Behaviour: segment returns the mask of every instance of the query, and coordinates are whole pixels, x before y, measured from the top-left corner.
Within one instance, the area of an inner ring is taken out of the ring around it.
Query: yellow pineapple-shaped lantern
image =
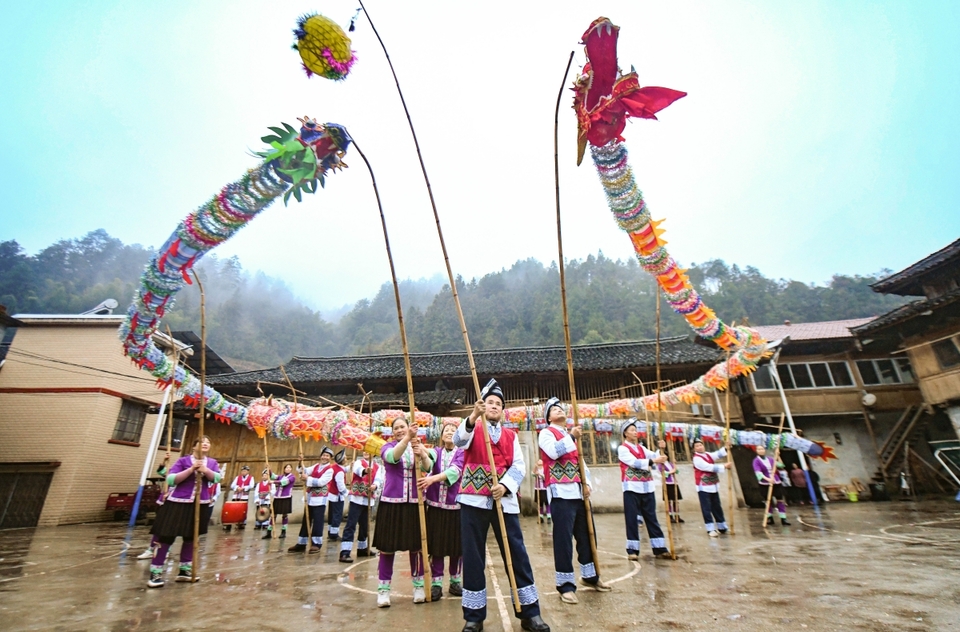
[[[309,78],[315,74],[333,80],[343,80],[349,72],[356,59],[355,52],[350,48],[351,40],[340,26],[332,20],[319,14],[301,16],[294,32],[298,40],[292,47],[299,52],[303,66]]]

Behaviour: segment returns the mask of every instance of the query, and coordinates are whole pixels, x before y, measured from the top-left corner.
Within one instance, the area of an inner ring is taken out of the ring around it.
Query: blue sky
[[[949,2],[581,2],[527,3],[369,2],[368,7],[389,48],[419,135],[455,272],[470,277],[498,270],[521,258],[556,260],[553,179],[553,111],[567,54],[576,49],[575,70],[584,60],[578,36],[601,13],[621,26],[620,65],[637,67],[642,85],[664,85],[690,93],[652,121],[633,122],[625,132],[637,177],[655,217],[664,219],[671,251],[682,264],[715,258],[757,267],[767,275],[823,283],[834,273],[859,274],[903,267],[960,237],[960,4]],[[304,115],[346,124],[375,166],[400,277],[431,277],[445,269],[408,129],[383,55],[365,20],[351,36],[360,61],[342,84],[302,75],[290,32],[300,12],[320,11],[346,26],[357,5],[351,2],[90,2],[7,3],[0,19],[0,136],[5,141],[0,164],[0,240],[16,239],[32,254],[52,242],[102,228],[125,242],[159,246],[182,217],[250,166],[266,127]],[[355,153],[349,170],[330,179],[327,188],[301,205],[272,207],[217,252],[240,257],[244,267],[284,279],[297,294],[316,307],[331,308],[371,295],[389,276],[369,177]],[[565,255],[580,258],[599,250],[616,259],[631,256],[630,242],[613,224],[590,161],[575,168],[575,119],[565,96],[561,111],[560,148]]]

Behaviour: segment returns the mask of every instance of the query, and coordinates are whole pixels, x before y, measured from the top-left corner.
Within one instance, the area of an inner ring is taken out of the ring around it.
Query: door
[[[52,479],[54,472],[14,472],[12,473],[0,473],[0,529],[30,527],[37,526]]]

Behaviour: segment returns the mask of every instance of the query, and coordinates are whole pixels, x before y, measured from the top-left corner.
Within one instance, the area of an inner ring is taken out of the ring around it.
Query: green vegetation
[[[306,306],[279,280],[243,271],[237,258],[219,259],[211,254],[197,266],[206,287],[210,346],[224,357],[272,367],[293,357],[393,353],[401,350],[392,287],[385,283],[374,298],[361,300],[334,324]],[[113,297],[124,307],[130,302],[141,272],[154,251],[139,245],[126,245],[99,229],[79,239],[59,241],[31,257],[14,241],[0,242],[0,301],[10,313],[79,313]],[[881,314],[903,303],[901,298],[877,295],[868,286],[889,271],[872,276],[835,275],[827,286],[767,278],[752,266],[744,269],[715,260],[691,265],[688,274],[709,305],[728,322],[745,320],[757,325],[864,317]],[[506,269],[457,285],[474,349],[555,345],[564,343],[558,269],[528,258]],[[614,261],[600,254],[568,263],[566,273],[572,339],[575,344],[652,338],[655,334],[655,285],[635,261]],[[449,288],[428,281],[403,281],[400,288],[412,352],[461,350],[463,343]],[[199,329],[199,296],[190,288],[178,293],[176,306],[163,320],[172,330]],[[691,333],[684,320],[662,303],[662,334],[666,336]]]

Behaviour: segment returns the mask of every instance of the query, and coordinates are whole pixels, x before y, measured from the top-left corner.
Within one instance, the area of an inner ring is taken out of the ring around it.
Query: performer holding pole
[[[481,390],[481,399],[476,402],[470,416],[460,424],[454,437],[454,444],[465,451],[464,472],[457,501],[461,507],[461,536],[463,551],[463,585],[462,608],[465,621],[463,632],[482,631],[487,609],[485,568],[487,533],[491,526],[508,568],[514,570],[517,587],[514,605],[523,630],[538,632],[549,632],[550,628],[540,616],[539,598],[527,552],[524,546],[519,517],[520,509],[517,495],[526,470],[518,436],[514,431],[503,427],[501,422],[505,400],[503,392],[494,378]],[[502,514],[495,514],[496,502],[502,509]],[[483,438],[490,438],[485,446]]]
[[[198,438],[204,438],[204,428],[206,412],[206,387],[205,383],[206,371],[206,343],[205,296],[204,289],[197,270],[193,267],[191,270],[198,286],[200,298],[201,344],[200,357],[201,361],[199,398],[198,409]],[[209,522],[209,514],[203,516],[202,506],[201,487],[208,488],[203,482],[204,477],[208,477],[202,468],[197,468],[195,472],[194,507],[194,520],[192,544],[198,543],[201,530],[205,533]],[[207,460],[203,453],[203,441],[195,445],[195,460]],[[197,564],[191,564],[189,581],[197,582]],[[181,553],[181,564],[183,564],[183,553]],[[202,520],[203,524],[202,530],[200,524]],[[209,450],[209,438],[207,444]],[[208,505],[212,508],[212,504]]]
[[[719,473],[732,467],[730,461],[720,464],[716,461],[726,456],[725,448],[710,453],[706,452],[704,441],[698,438],[693,442],[694,454],[692,460],[694,470],[695,480],[702,512],[707,531],[710,537],[717,537],[728,530],[723,511],[718,489],[719,485]]]
[[[428,473],[432,470],[434,453],[424,446],[417,435],[417,427],[409,425],[405,417],[397,417],[392,424],[393,439],[380,448],[385,478],[373,544],[380,551],[378,567],[379,580],[377,606],[383,608],[391,606],[390,596],[396,551],[409,551],[410,571],[414,589],[414,604],[426,602],[423,545],[421,525],[422,515],[422,492],[418,491],[416,470]]]
[[[588,515],[585,502],[590,496],[589,472],[582,463],[577,443],[583,430],[575,424],[568,433],[566,426],[567,416],[558,398],[552,396],[544,405],[544,416],[549,425],[540,431],[538,441],[547,487],[551,495],[551,509],[554,521],[553,546],[557,589],[562,602],[575,605],[579,602],[576,592],[577,588],[574,574],[572,540],[576,539],[577,555],[580,566],[581,583],[606,593],[612,589],[602,581],[595,566],[591,545],[591,535],[587,527]],[[581,477],[581,472],[585,472],[586,478]]]
[[[764,518],[764,528],[774,523],[771,508],[772,499],[776,498],[779,517],[783,526],[789,526],[784,503],[783,487],[776,465],[779,458],[780,440],[783,429],[785,416],[782,412],[778,432],[775,440],[776,444],[774,454],[772,459],[766,457],[766,451],[765,446],[756,446],[757,455],[753,462],[753,469],[757,477],[761,489],[767,488]]]
[[[465,458],[464,451],[454,446],[453,439],[458,425],[455,421],[445,421],[442,428],[440,444],[435,449],[434,465],[430,475],[420,479],[419,485],[425,492],[425,501],[428,505],[427,516],[428,538],[430,542],[431,590],[431,600],[435,601],[441,599],[444,571],[444,559],[448,557],[450,577],[449,592],[451,596],[462,596],[462,547],[460,529],[460,506],[455,499],[459,493]]]
[[[666,490],[663,499],[668,505],[668,509],[669,519],[671,523],[684,523],[679,514],[679,500],[683,498],[676,479],[677,469],[675,464],[674,447],[671,439],[669,443],[661,439],[658,443],[658,447],[662,452],[666,447],[667,451],[668,460],[658,466],[666,484]]]
[[[657,557],[668,557],[670,553],[656,515],[656,486],[651,470],[653,465],[657,465],[666,461],[666,457],[649,450],[640,444],[637,427],[637,420],[631,419],[624,424],[621,429],[623,440],[618,449],[618,459],[620,463],[626,530],[626,549],[629,561],[639,560],[640,541],[638,515],[643,517],[653,553]]]
[[[333,459],[333,452],[327,445],[321,451],[320,462],[300,472],[301,480],[304,481],[306,498],[304,506],[304,518],[302,522],[297,543],[289,548],[287,552],[301,552],[305,551],[309,554],[315,554],[321,551],[323,540],[323,526],[330,485],[333,485],[334,470],[331,464]]]
[[[368,458],[361,456],[360,460],[355,458],[351,466],[353,475],[350,485],[349,507],[346,524],[341,541],[339,561],[345,563],[350,563],[354,561],[350,556],[353,546],[354,536],[359,526],[359,532],[357,546],[357,557],[369,557],[370,553],[368,538],[369,532],[369,519],[375,500],[377,490],[382,488],[384,476],[384,469],[378,466],[372,457]]]
[[[281,539],[286,537],[289,515],[292,511],[292,491],[296,480],[292,465],[286,464],[281,475],[274,477],[275,490],[273,495],[272,512],[272,520],[267,532],[262,539],[269,539],[275,536],[274,531],[277,516],[281,516],[281,526],[280,533],[277,537]]]

